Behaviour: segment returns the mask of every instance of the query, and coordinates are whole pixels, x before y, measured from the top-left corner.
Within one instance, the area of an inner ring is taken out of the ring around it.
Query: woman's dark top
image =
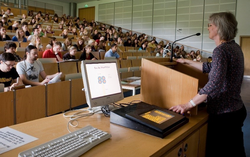
[[[2,38],[0,38],[2,42],[3,41],[12,40],[6,33],[5,38],[0,37]]]
[[[213,52],[212,59],[213,57],[212,63],[203,63],[203,73],[209,73],[209,80],[207,84],[199,91],[199,94],[208,94],[207,100],[208,104],[207,105],[207,109],[209,114],[221,114],[236,111],[242,108],[244,105],[240,95],[242,82],[244,73],[244,60],[243,53],[239,45],[233,40],[228,42],[223,43],[215,48]]]
[[[75,59],[76,59],[75,56],[71,56],[69,52],[65,54],[64,53],[63,58],[64,60]]]
[[[83,52],[81,55],[79,60],[93,60],[91,59],[95,58],[93,54],[91,53],[89,53],[88,59],[86,56],[86,52]]]

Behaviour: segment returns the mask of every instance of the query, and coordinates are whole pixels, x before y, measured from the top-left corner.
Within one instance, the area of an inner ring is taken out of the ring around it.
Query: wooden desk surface
[[[82,156],[93,156],[97,157],[112,156],[126,157],[131,156],[159,156],[180,142],[183,138],[187,136],[191,133],[196,130],[207,121],[208,115],[205,111],[201,111],[197,116],[187,117],[189,118],[189,122],[177,130],[167,136],[163,139],[133,130],[120,126],[110,123],[109,118],[104,116],[103,114],[97,114],[84,118],[79,119],[79,125],[76,129],[71,127],[71,131],[76,130],[87,125],[91,125],[97,128],[108,132],[112,135],[111,139],[104,142],[90,150]],[[0,155],[0,156],[13,157],[18,155],[18,153],[64,135],[68,133],[67,126],[68,119],[64,118],[62,114],[44,118],[36,120],[23,123],[11,126],[10,127],[17,130],[35,137],[40,138],[35,141],[13,150]],[[140,95],[135,95],[137,96],[126,98],[120,102],[129,102],[133,100],[140,100]]]

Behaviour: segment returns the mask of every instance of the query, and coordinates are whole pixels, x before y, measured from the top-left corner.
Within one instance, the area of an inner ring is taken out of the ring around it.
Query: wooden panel
[[[44,70],[47,75],[51,75],[57,73],[58,71],[58,63],[44,63],[42,64],[44,69]],[[39,75],[39,80],[42,81],[42,79]]]
[[[133,56],[133,53],[131,52],[123,52],[122,54],[122,58],[125,59],[127,59],[127,56]]]
[[[31,43],[27,42],[21,42],[20,45],[20,47],[25,48]]]
[[[140,67],[141,65],[141,59],[133,59],[132,62],[132,67]]]
[[[22,60],[24,58],[25,52],[26,51],[17,51],[16,53]]]
[[[133,76],[140,77],[141,77],[141,71],[134,71],[133,74]]]
[[[186,157],[200,157],[202,156],[198,156],[199,140],[199,130],[197,130],[197,131],[191,134],[183,143],[183,151],[184,149],[183,156]]]
[[[122,72],[124,73],[120,73],[120,75],[121,79],[125,79],[126,78],[131,77],[135,74],[132,72]]]
[[[135,48],[133,47],[125,47],[125,49],[126,51],[131,50],[135,50]]]
[[[81,51],[77,51],[75,55],[76,59],[80,59],[80,57],[82,53]]]
[[[71,108],[73,108],[81,105],[86,104],[86,100],[85,93],[83,90],[82,92],[82,88],[85,86],[83,86],[83,82],[82,78],[78,78],[80,79],[72,79],[71,82]]]
[[[200,71],[190,66],[185,64],[177,63],[174,67],[174,69],[178,71],[193,77],[198,79],[199,81],[199,86],[197,87],[202,88],[203,88],[208,81],[208,75],[203,73]]]
[[[141,100],[147,103],[152,104],[165,108],[169,108],[176,105],[185,103],[187,102],[197,94],[198,88],[198,79],[192,77],[181,73],[172,69],[163,66],[153,62],[146,59],[142,59],[141,80]],[[197,107],[192,110],[192,114],[196,114],[197,112]]]
[[[183,144],[182,142],[181,144],[180,144],[172,149],[168,152],[162,155],[161,157],[179,157],[183,156],[181,155]]]
[[[84,18],[87,20],[85,21],[92,22],[90,21],[95,20],[95,7],[89,7],[87,8],[80,8],[78,12],[78,16],[80,19],[81,20]]]
[[[91,52],[94,56],[96,58],[99,60],[101,59],[100,56],[99,52]]]
[[[48,116],[70,109],[70,82],[68,81],[63,81],[61,82],[50,84],[47,85],[47,114]]]
[[[28,10],[31,11],[31,10],[35,11],[36,9],[36,7],[30,6],[28,6]]]
[[[122,68],[126,68],[131,67],[131,60],[122,60],[120,61],[121,67]]]
[[[137,52],[132,52],[133,56],[143,56],[143,53]]]
[[[42,44],[46,46],[48,44],[50,44],[48,43],[52,40],[51,39],[47,37],[42,37],[44,38],[40,38],[42,43]]]
[[[28,14],[28,10],[21,9],[21,14],[29,15]]]
[[[126,51],[125,50],[125,47],[123,46],[118,46],[118,50],[122,52]]]
[[[240,39],[240,46],[243,52],[244,56],[244,75],[250,75],[250,36],[241,36]]]
[[[100,60],[103,60],[106,52],[104,51],[100,51],[100,58],[101,56]]]
[[[200,131],[199,136],[199,140],[200,138],[199,144],[198,157],[205,157],[206,147],[207,128],[207,124],[206,124],[199,129]]]
[[[0,128],[3,127],[10,126],[8,125],[13,125],[14,123],[14,95],[12,91],[8,92],[6,92],[0,93],[0,109],[1,107],[0,114]]]
[[[22,89],[16,91],[16,123],[20,123],[36,119],[41,118],[46,116],[46,111],[45,92],[45,86],[37,86],[33,87]]]
[[[169,62],[170,60],[170,58],[148,58],[146,59],[157,63],[162,62]]]
[[[38,54],[38,58],[42,58],[43,52],[45,51],[39,51]]]
[[[46,9],[46,13],[53,15],[55,14],[54,10]]]
[[[60,72],[62,72],[62,78],[64,81],[65,75],[66,74],[77,73],[77,64],[76,62],[72,62],[68,61],[70,62],[60,62],[59,65]]]

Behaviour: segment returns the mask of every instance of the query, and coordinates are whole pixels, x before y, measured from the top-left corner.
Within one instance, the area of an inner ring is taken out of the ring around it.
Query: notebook
[[[52,79],[47,83],[49,84],[58,82],[62,81],[59,79],[61,78],[62,72],[59,73]]]

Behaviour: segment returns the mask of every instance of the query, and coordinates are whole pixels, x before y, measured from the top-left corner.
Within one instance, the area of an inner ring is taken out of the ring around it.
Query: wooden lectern
[[[199,85],[203,85],[207,82],[207,78],[205,74],[194,69],[189,66],[184,65],[180,65],[180,63],[173,62],[169,62],[169,58],[153,58],[151,59],[142,59],[141,72],[141,100],[149,104],[155,105],[164,108],[169,108],[176,105],[186,103],[196,95],[198,91]],[[191,115],[197,115],[197,106],[191,110]],[[191,76],[182,72],[188,72]],[[172,68],[166,66],[171,64]],[[195,76],[199,78],[192,77],[192,76]]]

